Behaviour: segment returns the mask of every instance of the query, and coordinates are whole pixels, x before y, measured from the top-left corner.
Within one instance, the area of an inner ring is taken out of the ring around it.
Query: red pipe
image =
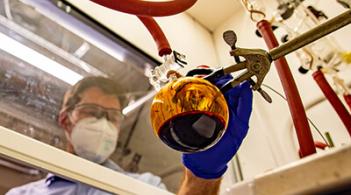
[[[122,12],[142,16],[156,16],[154,17],[163,16],[168,16],[177,14],[182,12],[188,9],[195,4],[197,0],[177,0],[162,2],[157,2],[137,0],[90,0],[105,7]]]
[[[344,98],[351,112],[351,94],[344,94]]]
[[[142,21],[144,25],[148,30],[152,36],[158,48],[158,53],[161,57],[165,55],[168,55],[172,53],[172,50],[167,39],[164,34],[162,30],[155,20],[151,17],[143,16],[138,16],[138,18]]]
[[[274,62],[281,81],[287,100],[292,118],[296,131],[301,153],[302,157],[315,153],[316,151],[312,135],[304,108],[295,82],[286,60],[283,56]],[[272,49],[280,45],[279,44],[272,30],[271,24],[267,20],[263,20],[259,22],[258,21],[257,26],[269,49]]]
[[[349,134],[351,137],[351,116],[335,92],[329,84],[326,79],[322,71],[318,70],[317,71],[313,73],[313,77],[326,97],[337,113],[345,126],[346,127]]]

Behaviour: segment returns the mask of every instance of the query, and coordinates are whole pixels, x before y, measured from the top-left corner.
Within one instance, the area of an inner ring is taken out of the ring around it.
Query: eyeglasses
[[[83,118],[92,117],[100,118],[104,117],[108,120],[113,123],[119,123],[124,118],[122,113],[121,110],[112,108],[107,108],[94,104],[81,104],[74,106],[72,112],[75,112],[79,118]]]

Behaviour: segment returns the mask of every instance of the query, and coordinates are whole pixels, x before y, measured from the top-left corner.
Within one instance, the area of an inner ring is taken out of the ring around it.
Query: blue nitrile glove
[[[183,164],[195,175],[198,177],[206,179],[213,179],[221,177],[225,172],[227,168],[227,164],[233,157],[236,153],[243,140],[247,134],[249,126],[248,125],[252,109],[252,91],[248,82],[241,83],[241,85],[231,89],[224,94],[227,101],[230,113],[228,126],[226,131],[221,140],[212,147],[207,150],[195,153],[187,154],[182,155]],[[220,87],[232,78],[229,74],[215,81],[216,86]]]

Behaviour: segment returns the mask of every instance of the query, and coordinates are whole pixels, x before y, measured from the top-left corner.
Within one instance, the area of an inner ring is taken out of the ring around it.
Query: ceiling
[[[240,2],[240,0],[216,0],[218,1],[210,0],[198,0],[195,5],[185,12],[187,13],[201,24],[210,31],[213,31],[221,24],[233,14],[234,14],[236,10],[240,8],[242,6]]]

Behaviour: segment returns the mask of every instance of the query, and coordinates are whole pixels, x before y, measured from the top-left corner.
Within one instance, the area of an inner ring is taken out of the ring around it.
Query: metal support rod
[[[303,47],[308,44],[313,42],[339,29],[351,23],[351,10],[349,10],[345,12],[308,31],[302,34],[282,45],[273,49],[269,52],[271,57],[273,61],[290,53],[293,52],[298,49]]]
[[[328,144],[330,148],[335,147],[334,143],[329,132],[325,132],[325,136],[328,141]]]

